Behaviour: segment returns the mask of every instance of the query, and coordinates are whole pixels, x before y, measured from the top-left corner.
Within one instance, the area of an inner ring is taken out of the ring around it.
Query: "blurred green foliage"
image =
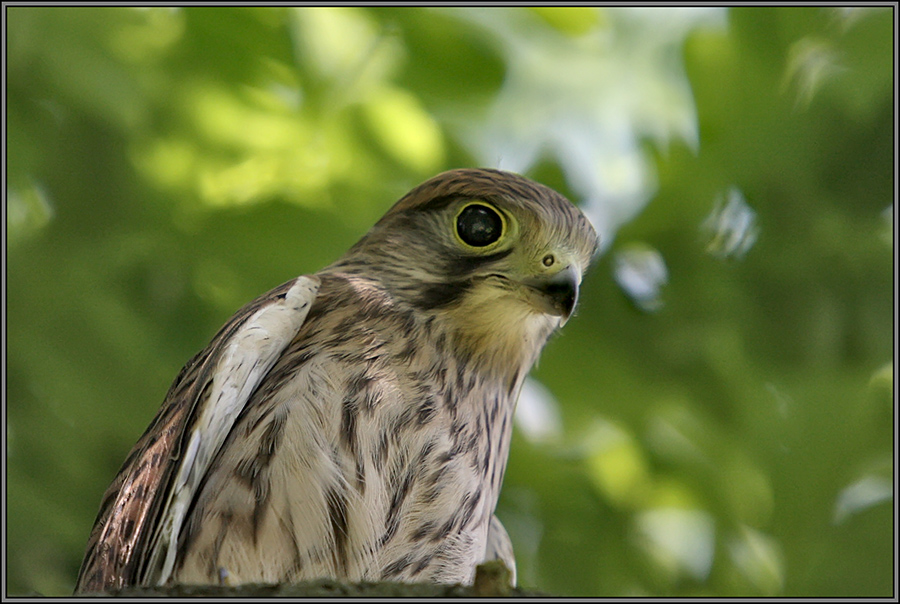
[[[890,596],[894,585],[893,222],[894,129],[893,9],[773,8],[690,9],[158,8],[47,8],[8,6],[7,15],[7,593],[70,594],[101,494],[154,413],[179,368],[243,302],[298,274],[315,271],[339,256],[408,188],[444,169],[481,164],[519,169],[586,205],[608,246],[585,282],[579,314],[548,347],[534,376],[545,387],[530,401],[550,414],[516,433],[498,513],[515,541],[522,585],[561,595]]]

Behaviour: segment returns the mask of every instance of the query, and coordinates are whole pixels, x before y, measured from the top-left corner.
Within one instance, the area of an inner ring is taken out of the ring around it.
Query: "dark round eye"
[[[483,247],[494,243],[501,237],[503,230],[503,221],[498,212],[487,206],[479,204],[473,204],[464,208],[457,217],[456,226],[458,235],[462,241],[473,247]]]

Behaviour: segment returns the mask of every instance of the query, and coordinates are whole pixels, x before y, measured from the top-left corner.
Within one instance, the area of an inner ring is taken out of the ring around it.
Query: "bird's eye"
[[[457,235],[466,244],[473,247],[485,247],[499,240],[503,233],[504,221],[498,212],[489,206],[477,203],[473,203],[464,207],[457,217],[456,222]]]

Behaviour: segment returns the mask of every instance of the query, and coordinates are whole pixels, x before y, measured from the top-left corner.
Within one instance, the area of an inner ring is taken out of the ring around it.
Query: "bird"
[[[477,564],[499,558],[515,573],[512,543],[495,512],[509,452],[514,409],[524,380],[547,341],[574,313],[582,279],[597,252],[599,238],[587,217],[563,195],[522,175],[500,170],[469,168],[442,172],[403,195],[341,258],[314,274],[301,275],[265,293],[238,310],[177,375],[154,419],[134,446],[102,499],[75,586],[75,594],[110,592],[138,585],[288,583],[327,577],[347,581],[391,581],[472,584]]]

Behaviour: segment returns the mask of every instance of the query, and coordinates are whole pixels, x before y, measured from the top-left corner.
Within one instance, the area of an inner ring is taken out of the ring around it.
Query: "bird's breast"
[[[309,312],[316,320],[303,329],[260,385],[210,469],[180,545],[184,553],[176,581],[205,582],[223,577],[228,583],[294,581],[327,576],[353,580],[469,582],[484,552],[488,524],[496,503],[508,452],[513,402],[510,384],[484,375],[449,352],[450,338],[431,323],[388,307],[374,314],[371,300],[362,300],[342,313]]]

